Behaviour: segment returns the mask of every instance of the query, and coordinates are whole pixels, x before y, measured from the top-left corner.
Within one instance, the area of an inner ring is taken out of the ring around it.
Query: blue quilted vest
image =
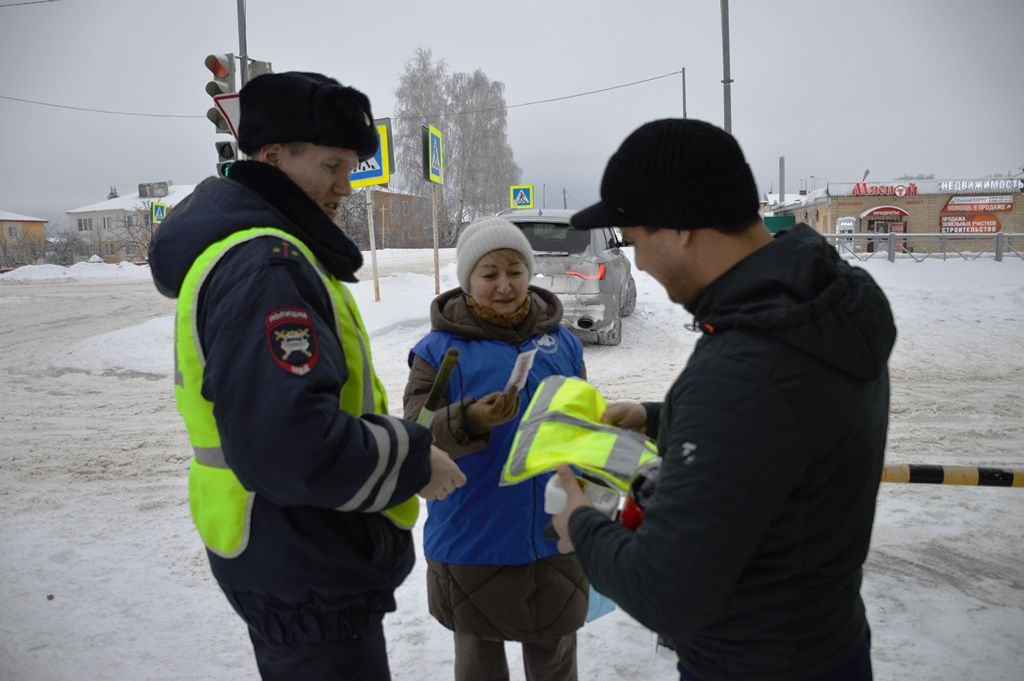
[[[481,397],[504,388],[519,353],[538,348],[525,388],[520,392],[521,404],[518,418],[492,429],[489,446],[484,450],[461,457],[456,461],[467,477],[467,484],[442,501],[427,502],[428,516],[424,528],[424,551],[427,558],[441,562],[468,565],[515,565],[533,562],[541,558],[558,554],[556,542],[543,539],[543,530],[551,518],[543,511],[543,493],[548,474],[515,485],[500,487],[498,481],[522,413],[540,382],[551,375],[580,376],[583,367],[582,344],[561,325],[557,330],[530,338],[517,346],[499,340],[468,338],[438,331],[429,333],[412,350],[409,359],[410,365],[415,354],[437,369],[447,348],[454,347],[460,351],[458,367],[449,382],[447,396],[450,403],[455,404],[468,396]]]

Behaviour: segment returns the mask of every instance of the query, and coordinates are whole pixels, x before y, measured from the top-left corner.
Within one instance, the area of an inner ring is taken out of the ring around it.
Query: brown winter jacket
[[[451,630],[485,639],[533,642],[565,636],[581,628],[586,614],[589,585],[574,555],[548,557],[525,565],[496,566],[462,565],[428,560],[427,580],[429,611],[443,625]],[[465,336],[507,341],[512,344],[556,328],[562,319],[562,307],[558,298],[546,290],[530,287],[531,308],[524,321],[512,330],[484,322],[471,311],[461,290],[457,289],[442,293],[431,305],[431,328]],[[489,443],[489,434],[474,432],[466,417],[466,409],[476,398],[468,398],[459,403],[438,407],[431,425],[436,445],[456,458],[484,449]],[[404,396],[404,418],[414,419],[419,415],[436,374],[435,368],[414,355]]]

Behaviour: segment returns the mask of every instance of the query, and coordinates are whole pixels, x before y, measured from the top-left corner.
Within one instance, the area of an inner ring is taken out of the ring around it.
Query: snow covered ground
[[[250,679],[257,676],[245,630],[216,587],[188,515],[185,476],[190,450],[172,400],[171,302],[155,293],[146,267],[80,264],[70,268],[29,267],[0,276],[0,405],[0,681]],[[1024,674],[1024,489],[883,484],[863,590],[872,627],[875,675],[880,681],[972,679],[1020,681]],[[863,262],[888,293],[896,314],[899,337],[892,360],[893,392],[888,462],[973,464],[1024,468],[1024,261]],[[638,273],[638,309],[625,323],[621,347],[586,347],[590,378],[609,399],[660,399],[691,350],[697,336],[682,327],[689,319],[646,274]],[[434,293],[432,251],[381,251],[379,257],[381,302],[375,304],[372,280],[353,286],[372,336],[374,357],[395,411],[400,413],[408,348],[428,329],[427,310]],[[584,627],[579,640],[580,678],[598,681],[677,678],[672,654],[655,650],[654,636],[619,611]],[[385,620],[395,681],[451,678],[451,635],[427,614],[422,559],[398,593],[399,610]],[[441,290],[456,286],[451,248],[442,251]],[[518,650],[509,645],[514,680],[523,678]]]

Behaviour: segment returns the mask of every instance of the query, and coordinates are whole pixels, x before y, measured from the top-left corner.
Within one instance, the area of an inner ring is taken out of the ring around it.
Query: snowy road
[[[256,674],[245,632],[213,582],[188,515],[185,477],[189,448],[174,406],[170,370],[170,301],[159,296],[147,280],[129,279],[21,283],[0,279],[0,347],[0,680],[248,679]],[[883,485],[864,591],[872,628],[875,675],[880,681],[970,679],[1021,681],[1024,671],[1024,489]],[[866,263],[892,299],[900,334],[894,358],[889,462],[964,463],[1024,467],[1024,351],[1024,263],[881,263]],[[586,347],[591,380],[610,398],[659,399],[689,354],[697,335],[683,329],[689,317],[641,274],[637,312],[625,323],[622,347]],[[394,408],[400,408],[407,348],[426,330],[426,303],[434,294],[429,251],[393,269],[421,274],[382,278],[383,303],[373,304],[371,282],[354,287],[373,336],[373,351]],[[399,611],[386,620],[395,681],[451,678],[450,637],[426,612],[422,560],[398,594]],[[654,652],[653,637],[619,611],[586,627],[579,635],[581,679],[676,679],[672,657]],[[518,653],[510,647],[514,679],[522,679]],[[454,283],[449,264],[441,287]]]

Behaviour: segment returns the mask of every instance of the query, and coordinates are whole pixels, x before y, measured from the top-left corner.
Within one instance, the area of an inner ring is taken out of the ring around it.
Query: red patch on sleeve
[[[317,362],[319,348],[311,312],[301,308],[278,308],[265,315],[265,333],[269,352],[275,363],[289,374],[302,376],[310,372]]]

